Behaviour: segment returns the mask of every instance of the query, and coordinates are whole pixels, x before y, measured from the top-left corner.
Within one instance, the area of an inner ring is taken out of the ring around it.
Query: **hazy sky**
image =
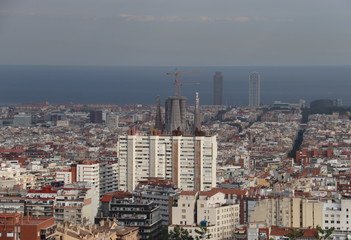
[[[119,65],[214,66],[223,65],[227,66],[258,65],[351,65],[351,0],[174,0],[170,1],[166,0],[0,0],[0,64],[63,65]]]

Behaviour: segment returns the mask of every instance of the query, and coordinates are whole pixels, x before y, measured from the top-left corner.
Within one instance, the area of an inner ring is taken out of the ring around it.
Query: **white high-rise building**
[[[151,135],[147,136],[139,135],[125,135],[118,138],[117,152],[119,160],[118,184],[119,190],[133,191],[137,185],[139,181],[148,179],[148,177],[157,177],[172,181],[177,187],[183,190],[194,190],[199,191],[208,190],[216,186],[216,173],[217,143],[216,136],[189,136]]]
[[[256,107],[260,106],[260,75],[256,72],[251,72],[249,76],[249,106],[252,107]]]
[[[107,159],[99,162],[95,161],[88,161],[82,162],[78,164],[72,164],[70,169],[64,171],[60,171],[56,172],[56,181],[63,181],[67,184],[78,182],[86,182],[92,184],[101,195],[110,192],[117,191],[118,183],[117,185],[118,177],[118,164],[115,160],[111,159],[110,161]]]

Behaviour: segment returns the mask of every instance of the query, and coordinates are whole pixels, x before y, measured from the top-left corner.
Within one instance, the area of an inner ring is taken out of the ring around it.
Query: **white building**
[[[99,191],[100,187],[100,164],[97,162],[84,162],[84,163],[76,165],[76,181],[79,182],[87,182],[94,186],[97,191]]]
[[[327,202],[323,204],[323,215],[322,228],[325,229],[329,229],[334,226],[336,232],[337,231],[346,231],[351,232],[351,199],[342,199],[339,201],[334,201],[330,200]]]
[[[99,195],[95,188],[91,184],[84,182],[77,182],[73,184],[65,185],[64,188],[59,190],[55,199],[54,208],[54,216],[56,222],[71,222],[77,224],[93,224],[98,211],[99,203]]]
[[[100,186],[99,184],[100,190],[100,195],[102,195],[109,192],[113,192],[118,191],[118,163],[115,161],[104,161],[100,162]]]
[[[72,164],[70,169],[68,170],[56,172],[56,181],[64,181],[66,185],[76,182],[87,182],[93,185],[101,195],[108,192],[118,191],[118,163],[115,161],[109,161],[105,161],[97,162],[86,161],[79,164]]]
[[[205,224],[212,239],[219,240],[228,240],[233,238],[233,234],[237,225],[239,225],[239,204],[234,204],[225,199],[225,193],[215,190],[205,192],[187,191],[181,192],[176,206],[172,207],[172,225],[169,226],[169,231],[173,230],[175,226],[179,226],[187,230],[189,234],[195,238],[198,234],[194,231],[200,228],[197,226]]]
[[[251,72],[249,76],[249,106],[252,107],[256,107],[260,106],[260,75],[256,72]]]
[[[139,181],[146,180],[150,177],[157,177],[172,181],[177,187],[183,190],[195,190],[199,191],[208,190],[216,186],[216,181],[217,140],[215,136],[156,136],[126,135],[118,137],[117,153],[119,160],[119,178],[118,182],[120,190],[133,191],[137,185]]]

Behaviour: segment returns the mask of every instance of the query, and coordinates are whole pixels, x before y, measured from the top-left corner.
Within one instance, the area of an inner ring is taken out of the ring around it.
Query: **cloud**
[[[144,22],[153,22],[157,20],[157,18],[155,16],[151,15],[139,15],[141,16],[136,15],[124,14],[119,14],[118,17],[125,19],[127,21]]]
[[[251,20],[253,20],[248,17],[239,16],[232,19],[234,20],[232,21],[237,22],[246,22]]]
[[[215,19],[205,16],[201,16],[199,19],[200,22],[214,22],[215,20]]]
[[[160,21],[169,22],[182,22],[187,21],[183,18],[181,18],[177,16],[162,16],[164,17],[160,17]]]

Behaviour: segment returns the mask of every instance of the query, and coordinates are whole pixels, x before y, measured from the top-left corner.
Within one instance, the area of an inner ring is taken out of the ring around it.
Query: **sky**
[[[107,65],[130,66],[261,66],[300,65],[351,65],[351,0],[171,0],[0,0],[0,65]]]

